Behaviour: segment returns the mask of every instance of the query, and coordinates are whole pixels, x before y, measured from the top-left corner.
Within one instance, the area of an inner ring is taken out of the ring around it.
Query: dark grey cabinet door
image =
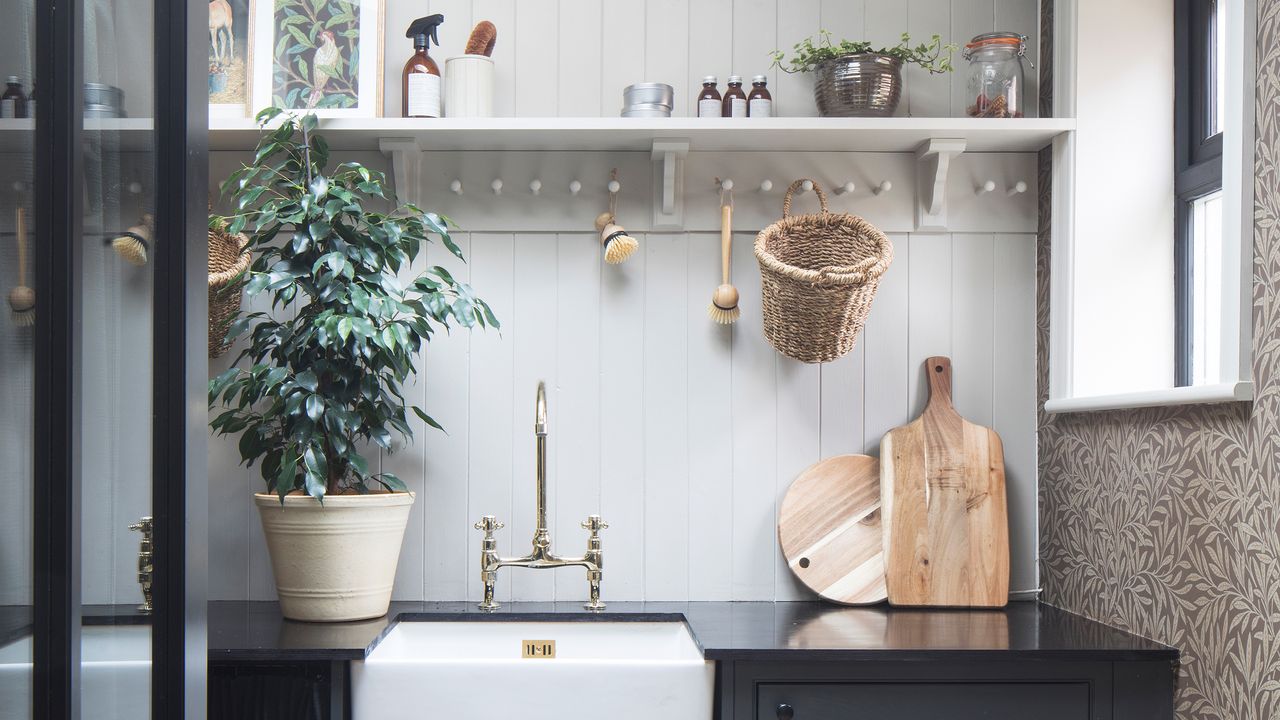
[[[1039,720],[1087,720],[1090,716],[1090,689],[1088,683],[954,683],[942,682],[920,683],[873,683],[765,683],[757,686],[757,720],[1022,720],[1033,717]]]

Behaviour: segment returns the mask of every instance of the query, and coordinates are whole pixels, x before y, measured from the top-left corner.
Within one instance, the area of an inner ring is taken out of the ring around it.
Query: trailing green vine
[[[793,57],[787,62],[783,51],[777,50],[772,52],[773,66],[789,73],[806,72],[812,71],[824,62],[848,55],[863,54],[883,55],[897,59],[904,64],[915,64],[931,74],[939,74],[953,71],[952,56],[959,48],[954,44],[943,44],[940,35],[934,34],[929,42],[912,46],[909,34],[903,33],[899,44],[892,47],[875,47],[871,42],[842,40],[837,44],[833,44],[830,31],[821,30],[815,39],[812,35],[793,46]]]

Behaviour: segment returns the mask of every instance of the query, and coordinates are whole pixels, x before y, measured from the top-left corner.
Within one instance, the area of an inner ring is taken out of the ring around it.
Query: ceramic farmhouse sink
[[[561,720],[567,717],[596,717],[614,720],[709,720],[712,714],[714,663],[705,661],[683,622],[527,622],[521,621],[435,622],[400,622],[363,661],[353,662],[351,681],[353,720],[393,720],[485,717],[526,720]]]
[[[81,717],[126,720],[149,718],[151,647],[150,626],[89,626],[81,629]],[[26,720],[31,717],[31,638],[27,637],[0,648],[0,699],[0,720]]]

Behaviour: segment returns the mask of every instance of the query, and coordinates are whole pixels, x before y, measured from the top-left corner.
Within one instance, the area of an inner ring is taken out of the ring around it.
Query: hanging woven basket
[[[808,363],[833,361],[851,351],[862,329],[882,275],[893,260],[892,244],[882,232],[860,217],[844,213],[830,213],[824,191],[810,179],[821,206],[820,214],[790,215],[793,194],[807,181],[802,178],[792,183],[784,196],[782,219],[759,232],[753,248],[762,274],[762,312],[765,335],[772,346],[784,355]]]
[[[227,233],[222,226],[208,230],[208,356],[213,359],[225,353],[229,345],[224,341],[228,328],[241,306],[242,291],[252,259],[248,246],[248,238],[241,234],[234,235]]]

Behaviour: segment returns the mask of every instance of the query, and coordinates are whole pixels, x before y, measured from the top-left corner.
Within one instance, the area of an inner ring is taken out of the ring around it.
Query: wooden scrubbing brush
[[[28,327],[33,325],[35,321],[35,308],[36,298],[34,290],[27,285],[26,275],[28,258],[24,208],[20,207],[16,210],[16,219],[15,235],[18,257],[17,261],[18,283],[9,293],[8,300],[11,307],[11,317],[16,326],[23,327]]]
[[[712,302],[708,308],[708,315],[715,322],[724,325],[732,324],[740,318],[739,293],[730,282],[730,268],[732,248],[732,204],[722,201],[722,220],[721,239],[722,261],[722,282],[714,292]]]
[[[133,226],[119,236],[109,240],[113,250],[123,259],[136,266],[144,266],[148,261],[149,246],[151,242],[152,230],[154,224],[153,215],[145,214],[138,225]]]
[[[492,22],[486,20],[478,22],[470,35],[464,51],[465,54],[491,56],[496,42],[496,27]]]
[[[620,264],[636,252],[639,245],[638,241],[627,233],[623,227],[616,223],[615,217],[619,184],[616,181],[616,169],[612,172],[609,193],[609,207],[608,211],[599,215],[595,221],[595,227],[600,234],[606,262],[610,264]]]
[[[596,218],[595,227],[600,233],[606,261],[610,264],[620,264],[632,255],[638,248],[639,242],[629,235],[625,229],[616,223],[613,215],[610,211],[601,214]]]

